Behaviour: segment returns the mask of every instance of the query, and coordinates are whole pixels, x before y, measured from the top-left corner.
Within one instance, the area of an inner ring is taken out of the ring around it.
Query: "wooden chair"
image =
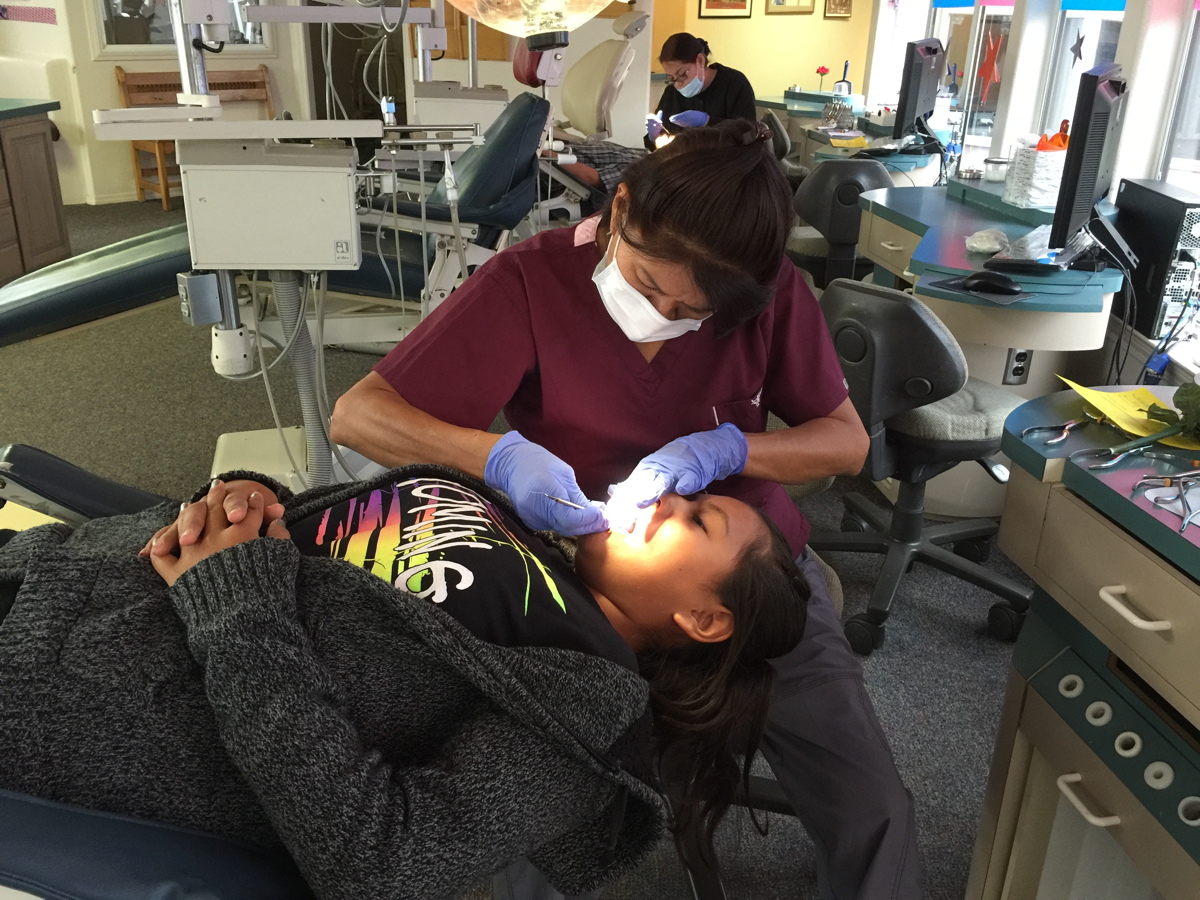
[[[179,168],[174,163],[174,142],[167,140],[135,140],[130,143],[138,201],[144,200],[147,189],[160,195],[164,210],[171,210],[170,189],[179,185]],[[176,95],[183,90],[179,72],[127,72],[119,65],[115,70],[124,108],[177,105]],[[211,71],[207,73],[209,92],[219,96],[223,104],[238,101],[261,101],[265,107],[266,119],[273,119],[275,115],[269,71],[266,65],[260,65],[256,69],[246,70]],[[140,155],[143,151],[154,156],[154,166],[143,166]]]

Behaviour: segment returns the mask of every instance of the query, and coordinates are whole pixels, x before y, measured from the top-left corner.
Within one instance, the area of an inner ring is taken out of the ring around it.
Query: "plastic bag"
[[[998,229],[990,228],[973,233],[965,239],[967,251],[991,254],[1007,249],[1010,244],[1007,235]]]

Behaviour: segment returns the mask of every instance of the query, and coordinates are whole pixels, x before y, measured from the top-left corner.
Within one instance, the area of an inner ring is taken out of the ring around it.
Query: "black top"
[[[681,131],[681,127],[668,122],[670,117],[686,110],[698,110],[708,113],[710,125],[721,120],[735,118],[756,119],[756,107],[753,90],[746,76],[739,71],[713,62],[709,67],[714,69],[716,74],[709,86],[694,97],[686,99],[671,83],[666,86],[657,107],[661,112],[664,129],[675,134]]]
[[[598,655],[631,668],[636,666],[631,649],[617,634],[587,588],[563,556],[482,495],[457,482],[433,476],[419,476],[385,484],[290,524],[291,538],[303,554],[346,559],[402,590],[436,603],[480,639],[506,647],[533,646],[554,647]]]

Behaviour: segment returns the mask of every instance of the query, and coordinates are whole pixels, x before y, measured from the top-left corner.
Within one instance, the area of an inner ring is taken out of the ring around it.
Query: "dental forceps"
[[[1090,417],[1081,419],[1073,419],[1061,424],[1033,426],[1025,428],[1021,433],[1023,439],[1035,434],[1043,432],[1058,432],[1057,436],[1044,440],[1043,445],[1052,446],[1066,441],[1072,431],[1085,427],[1092,421],[1099,421]]]
[[[1074,461],[1080,459],[1092,458],[1105,459],[1104,463],[1100,462],[1087,466],[1088,470],[1099,469],[1107,469],[1115,466],[1127,457],[1144,453],[1148,450],[1149,445],[1131,448],[1119,453],[1115,454],[1112,448],[1086,448],[1075,451],[1068,455],[1068,459]]]
[[[1200,513],[1200,508],[1193,509],[1188,500],[1187,493],[1189,488],[1199,479],[1193,476],[1192,478],[1176,478],[1175,481],[1178,488],[1176,495],[1169,497],[1157,497],[1151,498],[1152,505],[1173,512],[1167,505],[1179,501],[1181,508],[1181,512],[1176,514],[1181,516],[1181,525],[1179,531],[1182,534],[1195,516]]]
[[[1161,487],[1178,487],[1185,484],[1190,485],[1200,479],[1200,468],[1187,471],[1164,475],[1148,474],[1141,477],[1133,486],[1130,493],[1131,498],[1140,490]]]

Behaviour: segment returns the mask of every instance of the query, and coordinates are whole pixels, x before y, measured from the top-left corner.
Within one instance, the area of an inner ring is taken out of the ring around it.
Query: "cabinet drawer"
[[[19,246],[17,243],[6,245],[0,244],[0,285],[5,284],[25,274]]]
[[[1049,492],[1036,566],[1049,580],[1044,586],[1092,632],[1196,724],[1200,726],[1200,711],[1195,704],[1200,692],[1200,586],[1059,484]]]
[[[860,246],[859,252],[898,275],[903,275],[908,269],[913,253],[920,242],[921,237],[888,220],[871,214],[869,236],[865,246]]]
[[[6,246],[17,241],[16,223],[11,206],[5,205],[0,201],[0,246]]]

